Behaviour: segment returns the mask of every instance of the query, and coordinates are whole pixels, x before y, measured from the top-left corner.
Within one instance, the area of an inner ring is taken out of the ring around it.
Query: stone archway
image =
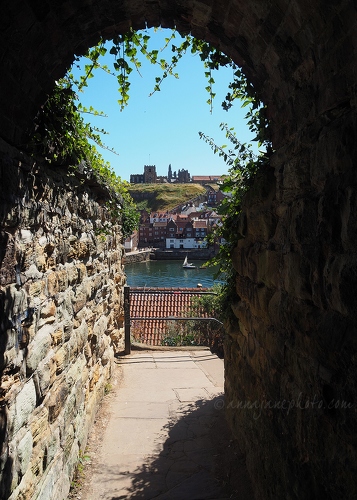
[[[76,54],[81,54],[101,36],[109,38],[118,32],[150,26],[176,27],[213,43],[243,67],[268,107],[275,153],[270,171],[257,180],[245,202],[240,230],[242,237],[234,255],[239,300],[235,308],[237,324],[232,326],[227,343],[226,380],[228,412],[233,429],[242,442],[259,498],[300,498],[344,498],[356,496],[355,474],[356,450],[352,440],[356,426],[355,406],[356,392],[356,295],[357,269],[356,248],[357,182],[355,166],[357,158],[356,133],[356,8],[351,1],[331,2],[312,1],[214,0],[149,1],[83,0],[51,3],[29,0],[18,5],[7,0],[1,9],[1,39],[0,122],[1,152],[11,145],[20,148],[35,112],[56,78],[62,76]],[[261,403],[258,419],[247,409],[239,411],[243,402]]]
[[[302,128],[304,124],[313,122],[322,115],[324,122],[332,117],[335,107],[340,114],[348,102],[355,85],[353,66],[354,29],[355,9],[347,2],[343,2],[337,7],[316,2],[291,2],[284,0],[275,5],[257,0],[248,3],[244,0],[227,0],[213,1],[187,0],[179,2],[160,1],[112,2],[82,0],[74,2],[59,1],[54,5],[30,1],[20,7],[8,1],[2,7],[1,44],[2,48],[1,111],[0,137],[14,144],[18,144],[46,92],[50,90],[53,80],[62,76],[72,61],[74,54],[79,54],[98,41],[99,37],[110,38],[117,32],[124,32],[130,27],[141,29],[150,26],[176,27],[183,32],[189,32],[216,45],[243,67],[269,106],[275,145],[277,147]]]

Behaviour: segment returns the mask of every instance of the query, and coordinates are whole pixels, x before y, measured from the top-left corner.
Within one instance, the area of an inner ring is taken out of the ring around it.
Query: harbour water
[[[191,261],[196,267],[193,269],[184,269],[182,266],[183,262],[174,260],[170,261],[166,260],[160,260],[156,261],[152,260],[151,261],[129,264],[125,265],[125,271],[127,278],[127,282],[129,286],[138,287],[183,287],[187,288],[196,287],[200,284],[204,287],[210,288],[216,283],[221,283],[221,280],[214,280],[213,277],[217,270],[215,268],[209,267],[203,269],[199,268],[204,264],[204,261]]]

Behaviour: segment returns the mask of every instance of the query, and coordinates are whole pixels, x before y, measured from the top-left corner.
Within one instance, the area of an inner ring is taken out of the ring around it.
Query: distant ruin
[[[130,174],[130,183],[135,184],[164,183],[188,183],[192,182],[194,183],[203,184],[216,183],[222,181],[222,176],[218,175],[214,176],[191,176],[188,170],[182,169],[172,172],[171,163],[168,168],[168,172],[167,176],[158,176],[156,172],[156,165],[145,165],[143,174]]]
[[[155,26],[169,27],[211,43],[241,66],[267,110],[274,153],[269,167],[255,179],[232,226],[239,241],[232,253],[235,273],[236,296],[225,342],[225,396],[229,423],[243,450],[257,499],[334,499],[357,498],[356,399],[357,353],[357,98],[356,69],[357,59],[357,15],[355,2],[232,0],[138,0],[134,2],[93,0],[44,2],[30,0],[18,3],[6,0],[1,4],[0,151],[0,191],[1,207],[0,292],[1,316],[0,497],[13,500],[57,500],[67,496],[73,471],[110,374],[112,360],[121,340],[124,275],[120,226],[108,238],[99,231],[107,219],[105,190],[88,179],[69,177],[66,169],[58,170],[45,163],[35,163],[23,153],[33,119],[53,86],[75,59],[102,38],[110,39],[119,33]]]

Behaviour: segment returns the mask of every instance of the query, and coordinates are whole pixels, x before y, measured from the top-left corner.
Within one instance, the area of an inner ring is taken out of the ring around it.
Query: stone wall
[[[126,252],[124,258],[124,264],[130,264],[144,262],[150,260],[151,256],[152,250],[145,250],[143,249],[142,251]]]
[[[89,430],[111,374],[115,351],[122,350],[123,324],[122,289],[124,282],[120,227],[113,227],[109,236],[99,231],[109,218],[104,204],[109,194],[94,181],[59,168],[52,168],[48,165],[33,165],[14,150],[7,148],[8,154],[2,154],[0,159],[1,237],[3,250],[0,256],[0,299],[2,312],[0,340],[1,398],[0,429],[2,446],[0,464],[0,498],[61,500],[67,497],[71,480],[80,452],[84,450]]]
[[[357,259],[355,248],[357,232],[356,171],[357,146],[355,140],[356,114],[351,110],[326,127],[321,127],[317,136],[309,129],[291,149],[273,157],[272,166],[259,176],[245,200],[239,228],[241,237],[232,257],[237,274],[236,281],[237,300],[234,306],[235,321],[230,325],[226,346],[226,396],[228,417],[235,434],[246,453],[248,466],[258,499],[334,499],[357,498],[356,402],[357,398]]]
[[[148,26],[172,27],[210,42],[240,64],[267,108],[275,154],[271,170],[260,178],[247,198],[240,223],[241,239],[234,256],[237,280],[236,322],[232,323],[226,345],[226,387],[230,423],[245,450],[258,497],[263,499],[356,498],[356,408],[333,407],[356,401],[356,293],[357,271],[356,252],[357,188],[356,177],[357,153],[356,94],[357,14],[356,3],[349,0],[331,1],[280,0],[276,2],[260,0],[138,0],[131,2],[116,0],[81,0],[49,2],[4,0],[1,7],[1,23],[0,136],[10,144],[20,147],[36,113],[56,80],[63,76],[77,54],[82,54],[102,37],[108,39],[129,29],[144,29]],[[5,280],[3,300],[6,318],[25,329],[27,319],[19,313],[28,313],[31,334],[32,317],[46,329],[55,323],[45,323],[46,316],[37,320],[38,311],[22,299],[32,279],[40,288],[38,294],[47,293],[47,271],[36,265],[40,276],[32,275],[29,265],[22,274],[22,247],[27,248],[27,234],[16,230],[16,218],[10,210],[6,215],[7,229],[1,236],[1,258]],[[35,474],[41,467],[46,469],[53,452],[49,448],[44,459],[28,469],[29,460],[21,445],[20,452],[9,456],[7,468],[12,471],[11,459],[19,463],[14,481],[10,473],[2,475],[15,485],[25,470]],[[16,343],[19,333],[1,337],[4,351],[13,353],[2,360],[10,379],[23,370]],[[41,408],[41,387],[30,364],[26,401]],[[24,200],[25,186],[20,197],[15,175],[0,180],[7,190],[8,206]],[[24,426],[20,443],[37,442],[37,433]],[[254,416],[248,408],[241,411],[237,405],[251,402],[267,406]],[[77,270],[77,284],[72,283],[74,298],[79,299],[83,291],[82,274]],[[51,255],[61,249],[44,245],[44,260],[50,267]],[[14,443],[13,432],[3,419],[1,434]],[[63,243],[63,252],[69,244],[69,260],[74,247],[78,252],[81,246],[68,238]],[[20,382],[9,385],[9,395],[24,384],[19,375]],[[24,360],[31,359],[31,343],[23,349]],[[277,407],[285,402],[295,402],[293,408]],[[33,213],[37,211],[37,196],[34,192]],[[64,270],[75,263],[64,259]],[[108,254],[96,254],[104,262]],[[44,345],[49,338],[43,329]],[[73,234],[79,234],[74,221]],[[61,449],[68,450],[63,440]],[[61,306],[55,302],[56,313]]]
[[[174,250],[169,249],[163,250],[159,249],[155,249],[153,257],[154,260],[179,260],[183,261],[187,255],[189,259],[194,260],[201,260],[206,261],[214,255],[214,249],[172,249]]]

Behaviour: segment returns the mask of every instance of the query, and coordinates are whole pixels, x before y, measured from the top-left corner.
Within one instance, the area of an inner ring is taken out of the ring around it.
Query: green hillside
[[[149,212],[156,211],[168,211],[180,204],[182,204],[200,195],[205,194],[206,190],[204,187],[198,184],[168,184],[134,184],[130,185],[129,191],[139,209],[144,209]]]

